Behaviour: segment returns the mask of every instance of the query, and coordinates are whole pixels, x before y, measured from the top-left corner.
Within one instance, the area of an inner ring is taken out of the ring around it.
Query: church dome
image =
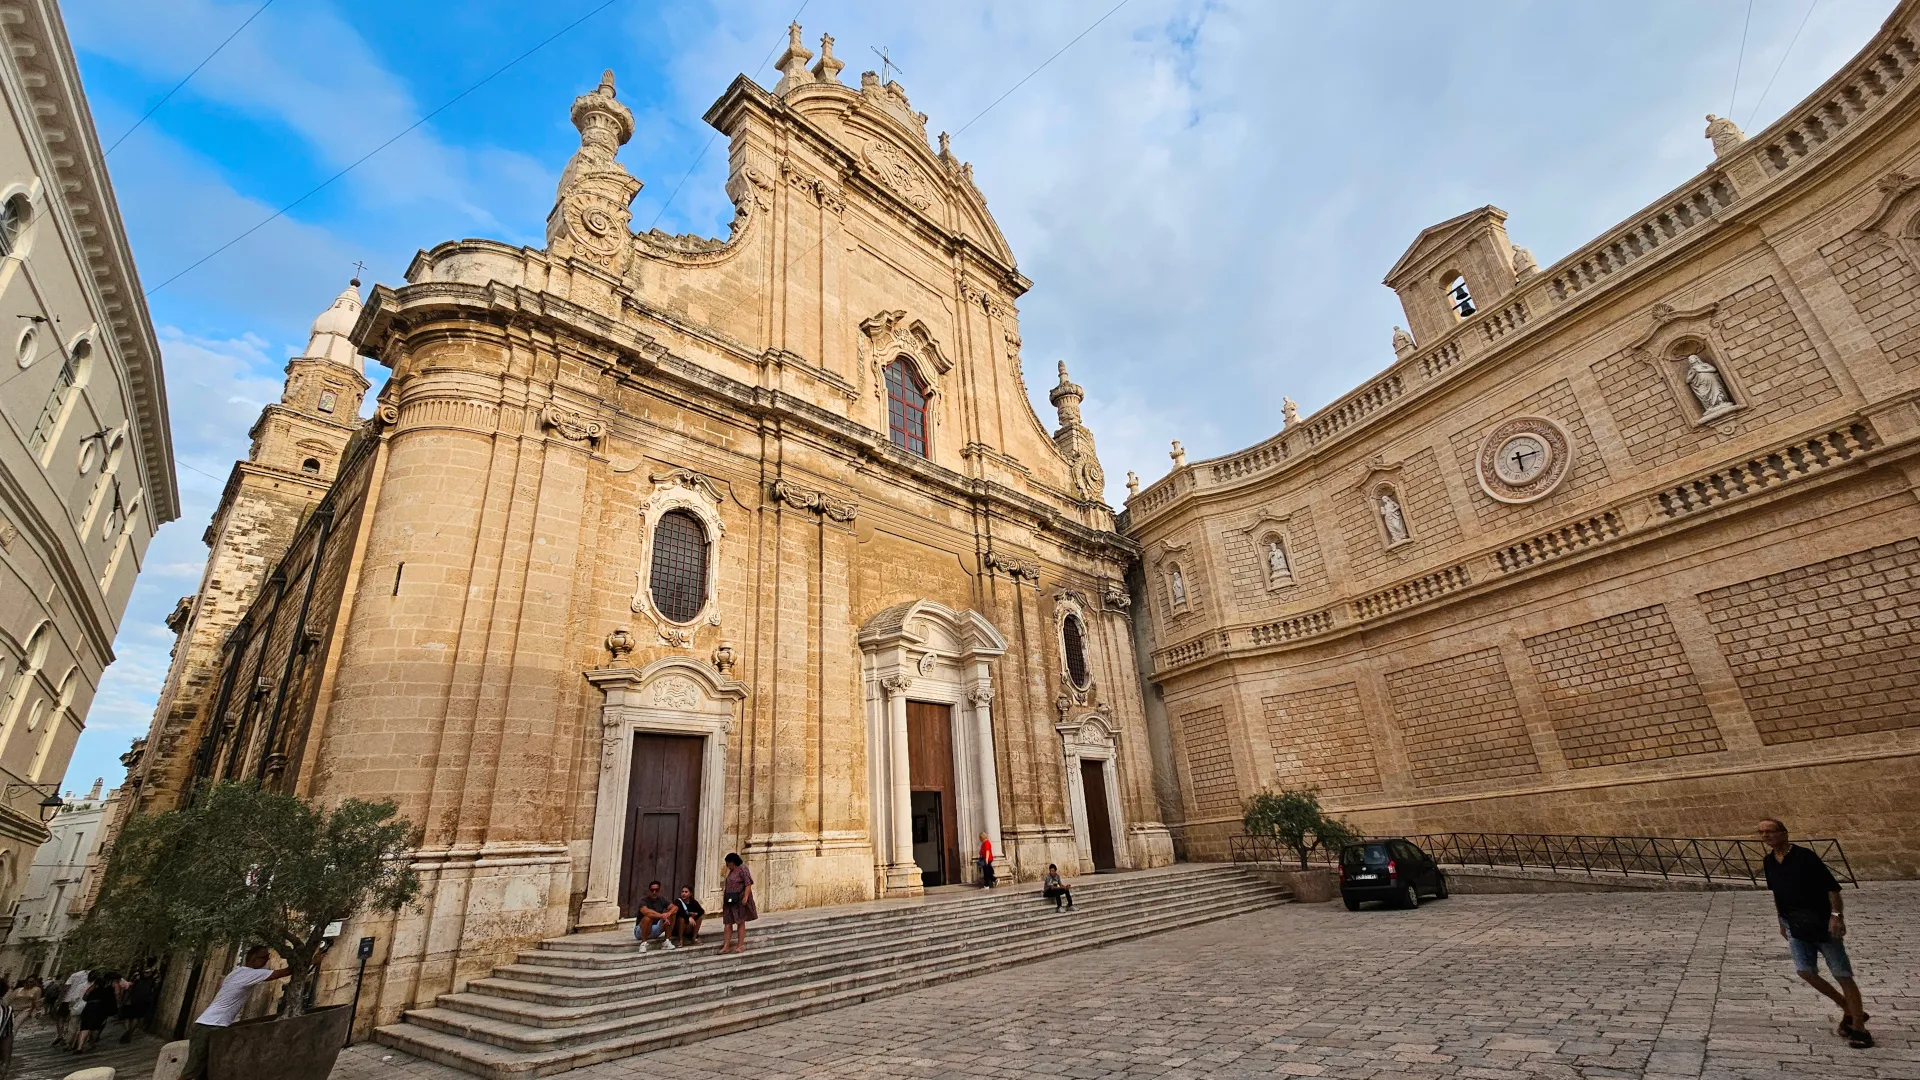
[[[309,344],[304,353],[303,357],[330,360],[360,370],[360,362],[349,338],[363,306],[359,291],[360,282],[356,277],[312,323]]]

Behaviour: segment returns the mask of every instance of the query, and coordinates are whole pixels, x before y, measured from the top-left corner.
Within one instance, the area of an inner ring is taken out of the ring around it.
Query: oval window
[[[1077,688],[1084,689],[1088,686],[1088,669],[1086,660],[1083,630],[1078,616],[1070,613],[1063,619],[1062,630],[1063,650],[1070,678]]]
[[[705,605],[706,596],[708,551],[705,530],[699,518],[689,511],[675,509],[662,515],[655,527],[650,568],[650,591],[656,610],[670,622],[684,623],[694,620]]]

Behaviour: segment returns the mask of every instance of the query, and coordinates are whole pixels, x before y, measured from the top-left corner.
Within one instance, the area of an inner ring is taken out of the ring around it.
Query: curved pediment
[[[959,656],[997,657],[1007,650],[1006,640],[984,616],[973,610],[956,611],[931,600],[918,600],[895,605],[873,615],[861,628],[858,639],[862,649],[875,649],[897,644],[929,649]]]

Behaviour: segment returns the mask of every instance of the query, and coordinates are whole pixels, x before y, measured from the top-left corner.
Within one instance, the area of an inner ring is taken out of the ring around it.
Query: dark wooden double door
[[[699,875],[703,869],[718,874],[718,868],[700,868],[697,862],[699,810],[704,737],[643,734],[636,736],[632,754],[626,814],[626,838],[620,878],[619,905],[622,917],[633,917],[650,881],[660,880],[664,894],[675,897],[683,884],[699,892]]]
[[[1089,844],[1095,870],[1110,870],[1116,867],[1111,814],[1108,799],[1104,762],[1099,760],[1081,759],[1080,766]]]
[[[967,863],[963,861],[957,829],[957,812],[951,705],[911,701],[907,704],[909,773],[911,794],[911,822],[914,857],[925,887],[964,883]]]

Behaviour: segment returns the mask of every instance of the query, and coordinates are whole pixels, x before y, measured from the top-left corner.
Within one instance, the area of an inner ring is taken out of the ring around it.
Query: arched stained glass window
[[[1062,640],[1064,655],[1069,675],[1076,688],[1086,689],[1089,680],[1083,630],[1079,616],[1068,613],[1062,623]]]
[[[690,622],[698,616],[706,602],[708,545],[704,528],[698,517],[689,511],[677,509],[662,514],[654,530],[649,580],[653,604],[662,617],[677,623]]]
[[[928,457],[926,427],[927,392],[908,360],[901,358],[894,361],[885,368],[888,402],[889,436],[895,445],[923,457]]]

